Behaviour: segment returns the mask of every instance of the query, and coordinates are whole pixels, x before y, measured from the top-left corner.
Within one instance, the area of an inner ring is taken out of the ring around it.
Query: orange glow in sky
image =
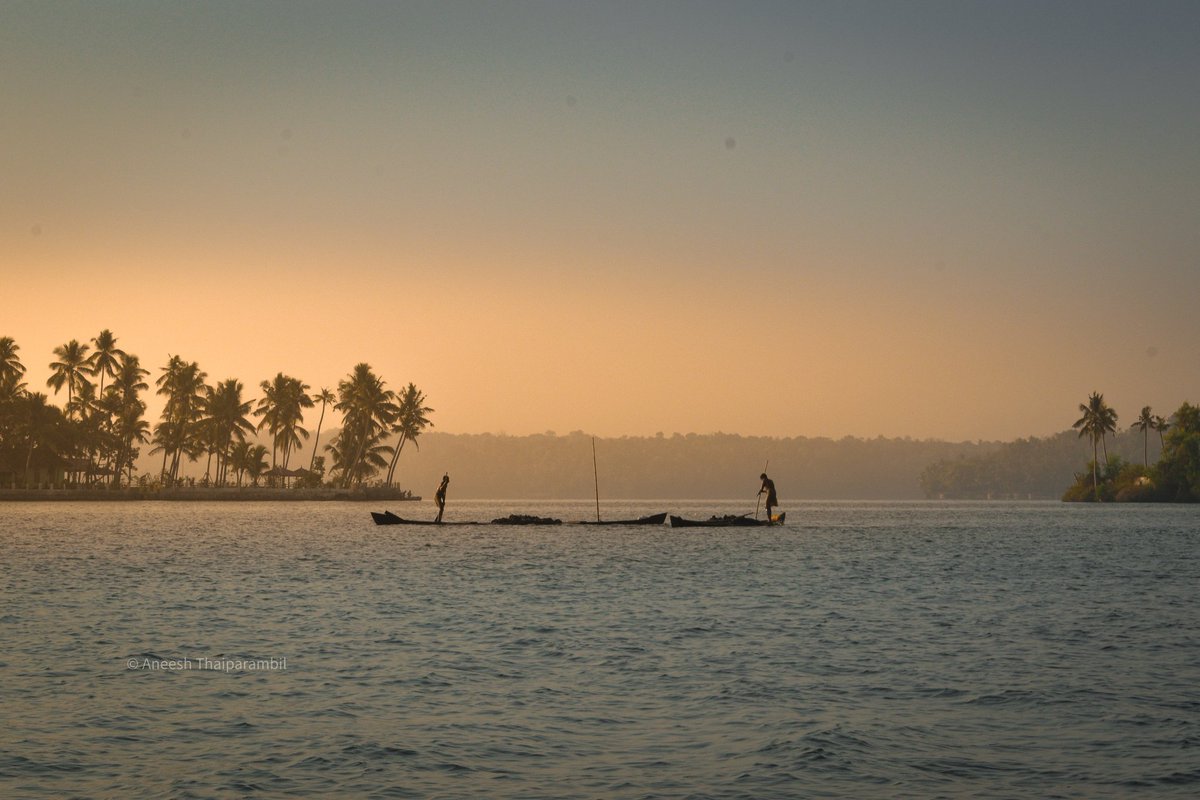
[[[282,370],[314,386],[334,386],[358,361],[367,361],[395,388],[412,380],[427,393],[437,429],[452,432],[584,431],[604,435],[723,431],[757,435],[892,436],[989,439],[1048,434],[1069,427],[1087,393],[1097,389],[1129,420],[1145,404],[1165,412],[1200,397],[1200,170],[1195,7],[1106,8],[1080,16],[1070,3],[999,9],[986,5],[823,6],[654,4],[650,7],[558,4],[72,6],[70,15],[49,3],[4,6],[0,174],[0,333],[17,339],[31,389],[42,390],[53,347],[109,328],[156,373],[171,353],[199,362],[213,380],[236,376],[250,387]]]

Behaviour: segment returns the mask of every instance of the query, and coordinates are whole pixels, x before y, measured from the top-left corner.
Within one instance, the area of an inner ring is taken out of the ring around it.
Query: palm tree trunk
[[[1094,495],[1097,502],[1100,498],[1098,490],[1098,464],[1097,441],[1097,437],[1093,437],[1093,452],[1094,450],[1093,465]]]
[[[282,468],[285,472],[288,468],[288,464],[290,456],[290,439],[284,442],[282,449]],[[288,479],[286,475],[278,477],[282,488],[288,488]]]
[[[353,477],[356,473],[358,464],[362,456],[365,446],[366,439],[365,435],[360,435],[357,443],[352,442],[355,446],[355,454],[353,458],[346,461],[342,478],[342,488],[349,488]],[[344,436],[346,432],[345,427],[341,435]]]
[[[398,461],[398,459],[406,442],[406,435],[402,433],[396,445],[387,475],[386,484],[389,488],[392,486],[394,474]]]
[[[118,469],[124,469],[127,473],[127,483],[132,486],[132,471],[133,467],[132,450],[132,435],[126,439],[122,452]],[[120,487],[120,480],[118,475],[117,480],[117,486]]]
[[[112,465],[113,473],[113,477],[112,484],[113,488],[120,488],[120,479],[124,458],[124,454],[126,445],[123,440],[118,448],[116,456]]]
[[[124,440],[121,440],[117,448],[116,454],[111,465],[113,471],[112,488],[119,488],[122,466],[124,458],[124,452],[126,444]]]
[[[349,488],[352,477],[358,474],[360,465],[364,458],[367,439],[365,430],[361,436],[358,445],[356,456],[352,463],[352,468],[346,477],[346,484],[345,488]],[[358,480],[361,482],[361,478]]]
[[[228,459],[229,445],[226,437],[222,442],[221,449],[218,455],[217,480],[217,485],[223,487],[225,484],[228,464]]]
[[[216,450],[216,456],[217,462],[213,486],[221,486],[223,463],[223,459],[226,449],[224,445],[223,434],[219,439],[215,446]]]
[[[314,440],[312,458],[311,456],[309,471],[312,472],[315,465],[315,459],[317,455],[319,442],[319,438],[323,421],[323,417],[326,403],[323,400],[322,404],[322,408]]]

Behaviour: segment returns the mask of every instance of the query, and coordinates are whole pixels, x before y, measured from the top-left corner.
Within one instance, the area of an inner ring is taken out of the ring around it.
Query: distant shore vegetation
[[[394,491],[400,474],[408,487],[434,488],[445,470],[453,473],[456,498],[571,499],[590,497],[595,490],[591,437],[580,430],[564,435],[451,434],[434,432],[425,395],[412,384],[393,392],[367,363],[358,364],[334,387],[317,389],[283,372],[260,382],[254,394],[235,377],[212,382],[198,364],[173,355],[153,371],[119,347],[116,337],[107,329],[85,344],[73,339],[54,350],[47,387],[63,406],[27,384],[19,347],[11,337],[0,337],[0,489],[228,487]],[[728,499],[745,493],[751,510],[765,461],[783,500],[1023,499],[1194,501],[1200,498],[1200,410],[1186,403],[1166,419],[1145,408],[1132,426],[1121,426],[1100,395],[1084,404],[1076,428],[1053,435],[1009,441],[952,442],[903,438],[756,437],[722,433],[615,437],[599,440],[599,490],[608,499]],[[147,419],[145,399],[153,392],[165,400],[159,419]]]
[[[1070,430],[1051,436],[1016,440],[979,453],[933,462],[921,473],[920,484],[926,497],[936,499],[1035,498],[1060,498],[1067,501],[1195,502],[1200,499],[1200,438],[1196,407],[1185,402],[1174,414],[1164,418],[1145,406],[1132,426],[1120,427],[1117,415],[1099,393],[1094,393],[1080,407],[1081,416]],[[1079,445],[1085,444],[1092,457],[1088,462]]]
[[[968,452],[930,462],[920,473],[919,484],[923,496],[928,499],[955,500],[1030,499],[1056,500],[1061,498],[1065,486],[1069,484],[1090,451],[1077,437],[1075,431],[1067,430],[1048,436],[1023,438],[1003,443],[981,443]],[[1122,435],[1109,442],[1111,451],[1130,456],[1141,449],[1141,442],[1130,435]]]
[[[1062,497],[1065,501],[1126,502],[1200,502],[1200,407],[1184,402],[1176,412],[1167,418],[1154,414],[1150,406],[1144,406],[1130,428],[1142,440],[1143,450],[1141,464],[1108,452],[1108,436],[1118,430],[1118,413],[1104,401],[1102,393],[1094,392],[1079,407],[1081,417],[1072,425],[1080,437],[1087,437],[1092,446],[1093,457],[1085,472],[1076,473],[1075,480]],[[1153,464],[1149,457],[1151,436],[1158,438],[1159,456]]]
[[[54,349],[46,388],[66,398],[62,409],[51,403],[48,395],[27,386],[18,343],[11,337],[0,337],[0,488],[172,486],[185,485],[355,488],[369,483],[393,487],[400,453],[432,425],[425,395],[412,383],[395,392],[365,363],[358,363],[336,387],[316,390],[298,378],[281,373],[260,382],[257,398],[235,377],[213,382],[197,363],[173,354],[154,374],[133,354],[119,348],[117,337],[107,328],[85,344],[73,339]],[[322,448],[320,439],[329,407],[342,415],[340,430]],[[152,389],[166,401],[158,421],[147,420],[144,394]],[[135,474],[135,463],[144,450],[162,457],[156,471]],[[181,468],[184,463],[204,464],[202,478],[183,477]],[[315,434],[304,426],[306,416],[316,416]],[[307,464],[297,455],[312,438]],[[265,434],[270,446],[253,441],[254,434]]]

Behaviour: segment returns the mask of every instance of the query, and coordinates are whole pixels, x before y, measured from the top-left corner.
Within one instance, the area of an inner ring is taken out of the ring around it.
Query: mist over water
[[[131,503],[7,504],[0,512],[0,795],[16,797],[109,796],[204,797],[278,796],[443,797],[1059,797],[1194,796],[1200,787],[1195,748],[1200,739],[1199,511],[1187,506],[1114,507],[1036,503],[812,503],[787,506],[789,525],[768,530],[479,526],[449,529],[375,527],[362,504],[322,503]],[[451,503],[446,519],[487,519],[518,512],[576,520],[595,517],[591,503]],[[604,503],[606,519],[668,510],[691,517],[747,509],[719,503]],[[392,507],[404,516],[433,517],[432,503]],[[168,670],[144,666],[169,660],[186,663]]]

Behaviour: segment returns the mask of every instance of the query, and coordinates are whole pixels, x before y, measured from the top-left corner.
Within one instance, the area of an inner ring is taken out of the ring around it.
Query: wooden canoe
[[[402,518],[390,511],[378,512],[371,512],[372,518],[376,525],[413,525],[436,526],[451,526],[476,525],[480,523],[470,521],[437,522],[430,520],[413,520]]]
[[[583,520],[576,524],[583,525],[661,525],[666,522],[667,512],[661,513],[635,519],[621,520],[613,520],[593,521]]]
[[[673,515],[670,516],[670,524],[672,528],[687,527],[758,527],[785,523],[786,511],[775,516],[772,520],[760,519],[755,519],[746,515],[728,515],[719,517],[714,516],[707,520],[691,520]]]
[[[439,523],[429,520],[414,520],[403,518],[389,511],[379,512],[372,511],[371,516],[376,525],[456,526],[490,524],[499,525],[557,525],[562,524],[561,520],[523,515],[511,515],[507,517],[493,520],[489,523],[473,521],[447,521]],[[667,513],[662,513],[636,519],[593,522],[583,521],[575,524],[590,525],[661,525],[666,521]]]
[[[507,517],[495,519],[488,523],[473,521],[448,521],[438,522],[431,520],[414,520],[403,518],[389,511],[371,513],[372,518],[376,525],[412,525],[441,527],[446,526],[471,526],[484,524],[505,525],[560,525],[562,520],[537,517],[529,515],[511,515]]]

